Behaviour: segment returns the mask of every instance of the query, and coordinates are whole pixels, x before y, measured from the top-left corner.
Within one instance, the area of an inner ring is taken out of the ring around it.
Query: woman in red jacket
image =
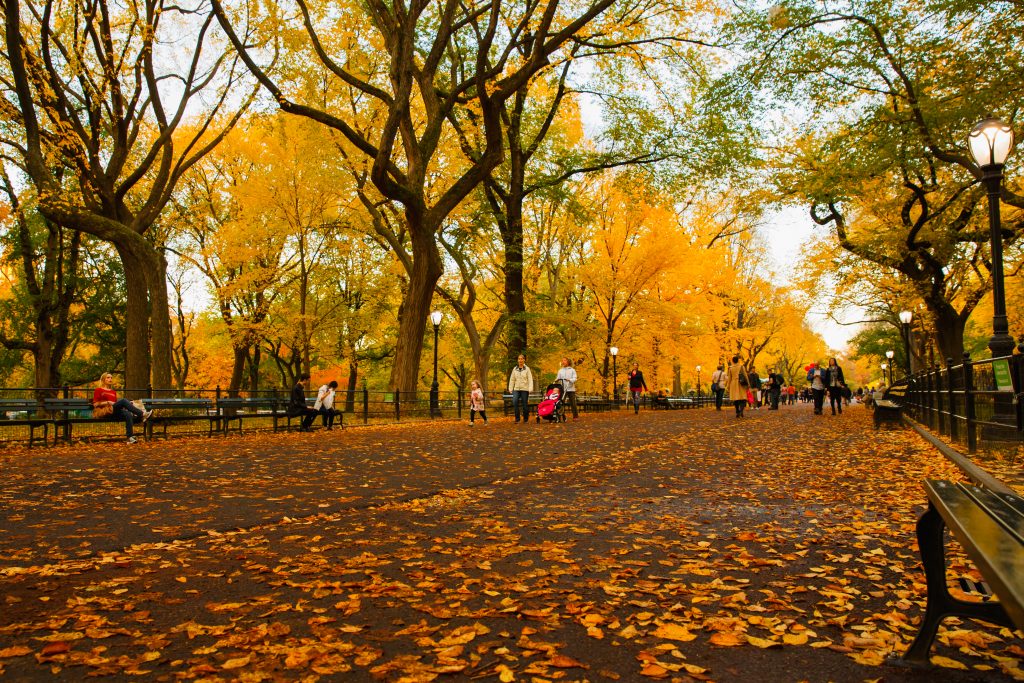
[[[108,372],[101,376],[99,385],[95,389],[92,401],[94,416],[101,418],[106,417],[125,421],[128,444],[137,442],[133,434],[133,425],[136,419],[144,423],[151,415],[153,411],[142,411],[126,398],[118,399],[116,391],[112,388],[113,378],[112,374]]]

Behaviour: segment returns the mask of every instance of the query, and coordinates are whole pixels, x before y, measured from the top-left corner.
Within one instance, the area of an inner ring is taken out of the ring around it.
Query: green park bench
[[[31,448],[37,438],[35,431],[41,427],[43,446],[48,444],[49,425],[53,424],[53,418],[45,415],[34,415],[42,411],[39,402],[33,399],[14,399],[6,398],[0,400],[0,426],[27,426],[29,430],[29,447]],[[17,415],[12,417],[7,414],[14,413]],[[16,416],[24,412],[24,417]]]
[[[897,384],[887,388],[881,398],[873,400],[874,408],[873,421],[874,427],[877,431],[883,422],[902,423],[903,400],[907,390],[907,384]]]
[[[930,506],[917,522],[917,535],[928,591],[926,612],[918,634],[902,659],[914,663],[928,663],[930,648],[941,621],[948,616],[972,618],[1011,628],[1024,629],[1024,499],[1005,487],[998,491],[975,485],[939,480],[925,480],[924,485]],[[944,545],[944,530],[947,526],[977,567],[985,582],[981,584],[960,580],[966,591],[995,595],[999,602],[969,602],[952,597],[948,590]]]
[[[152,437],[157,426],[163,427],[163,437],[166,438],[168,426],[175,424],[197,422],[206,422],[208,426],[208,436],[212,436],[214,429],[220,424],[220,417],[214,409],[212,400],[204,398],[181,398],[157,397],[143,399],[143,403],[147,409],[155,411],[152,416],[147,422],[145,428],[147,437]]]

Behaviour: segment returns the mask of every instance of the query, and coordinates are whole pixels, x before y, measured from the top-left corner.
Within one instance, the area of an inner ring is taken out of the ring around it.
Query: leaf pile
[[[855,409],[838,419],[814,418],[803,407],[736,421],[712,410],[590,417],[575,424],[522,428],[500,423],[452,439],[453,424],[345,431],[338,439],[314,441],[298,435],[175,444],[175,458],[152,445],[128,475],[122,461],[81,449],[56,453],[51,474],[29,459],[4,459],[5,470],[24,488],[48,476],[64,492],[72,485],[58,474],[78,459],[96,472],[89,495],[68,500],[74,525],[90,543],[76,550],[64,524],[39,525],[43,513],[61,520],[59,501],[28,500],[35,544],[4,552],[4,615],[0,624],[0,668],[13,677],[127,675],[193,680],[498,680],[502,681],[709,680],[1024,680],[1019,633],[951,618],[940,632],[931,671],[917,672],[887,666],[884,657],[905,650],[923,613],[925,590],[912,530],[924,503],[922,477],[958,478],[954,467],[908,430],[870,431],[868,415]],[[103,548],[103,535],[89,536],[91,501],[125,499],[119,478],[142,486],[123,503],[146,513],[135,527],[150,538],[125,549]],[[952,576],[978,574],[955,550],[950,558]],[[202,491],[190,520],[190,491]]]

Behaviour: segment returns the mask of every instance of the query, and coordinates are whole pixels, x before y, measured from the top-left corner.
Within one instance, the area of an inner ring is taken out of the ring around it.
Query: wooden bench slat
[[[1001,604],[1018,628],[1024,629],[1024,548],[1019,539],[995,519],[962,488],[949,482],[926,480],[925,487],[929,498],[936,507],[950,529],[965,549],[995,593]]]

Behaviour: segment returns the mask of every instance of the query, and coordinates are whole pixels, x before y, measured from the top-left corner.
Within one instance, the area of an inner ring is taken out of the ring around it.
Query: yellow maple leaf
[[[662,624],[652,633],[656,637],[671,640],[686,642],[694,640],[697,637],[684,627],[676,624]]]

